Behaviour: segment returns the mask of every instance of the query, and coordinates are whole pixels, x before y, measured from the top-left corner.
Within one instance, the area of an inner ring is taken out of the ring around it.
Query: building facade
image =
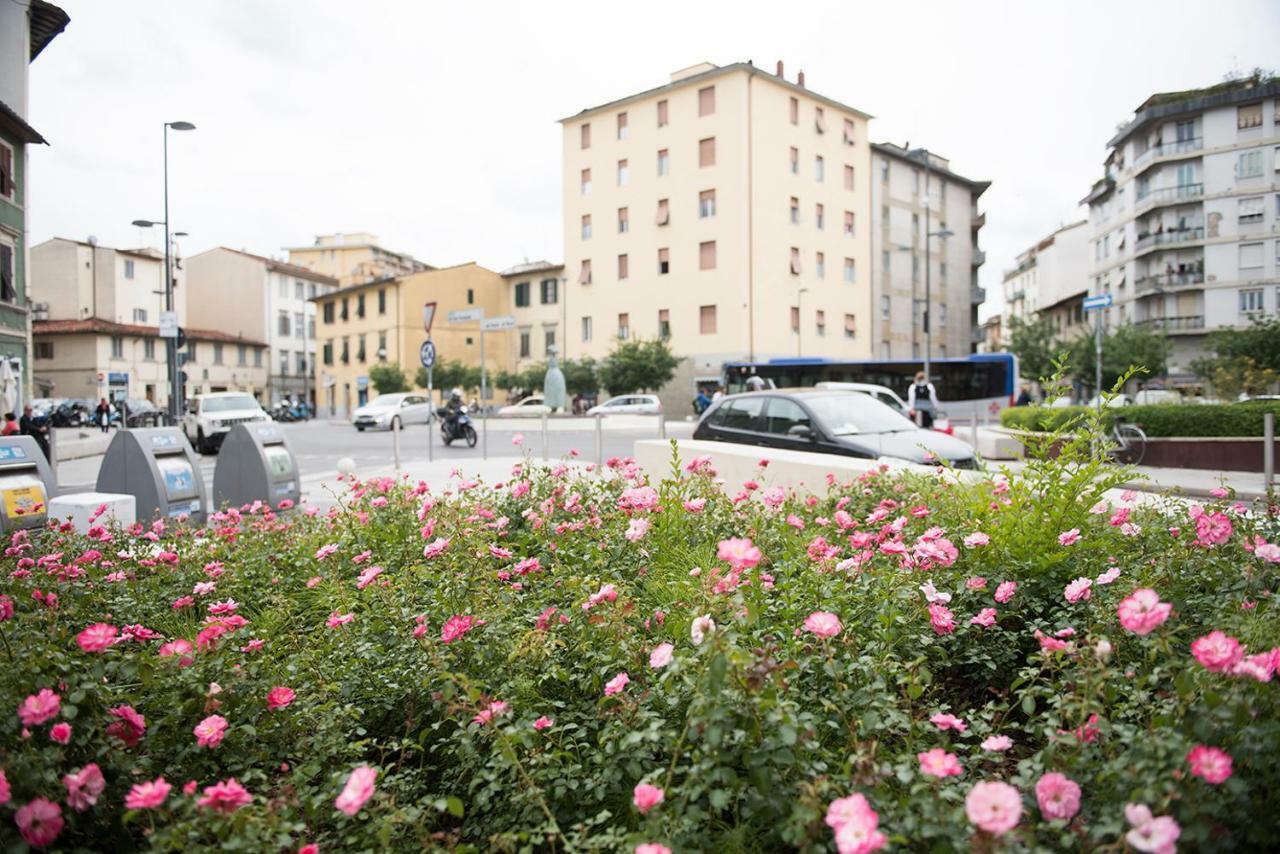
[[[377,237],[369,233],[338,233],[317,236],[312,246],[288,247],[289,262],[337,280],[342,287],[371,280],[396,277],[434,269],[429,265],[405,253],[394,252],[379,245]]]
[[[564,265],[541,261],[523,263],[502,271],[501,275],[510,297],[509,314],[515,318],[514,339],[511,343],[511,369],[519,370],[548,359],[554,349],[557,354],[562,353],[567,301],[561,298],[566,285]]]
[[[347,286],[318,298],[317,342],[319,346],[318,387],[320,413],[344,417],[376,395],[369,378],[370,367],[381,362],[397,364],[413,382],[420,363],[419,350],[426,337],[422,312],[427,303],[436,303],[431,335],[440,360],[456,360],[468,365],[480,365],[479,323],[452,324],[447,318],[450,311],[483,308],[487,317],[502,317],[510,311],[510,296],[501,275],[474,262]],[[491,372],[510,366],[511,330],[486,333],[485,362]]]
[[[870,355],[870,148],[867,138],[868,115],[805,87],[803,72],[793,81],[745,62],[722,67],[704,63],[674,73],[667,84],[562,118],[566,289],[564,353],[569,358],[606,356],[618,339],[665,337],[684,362],[676,379],[663,394],[669,406],[687,407],[698,383],[715,384],[724,361],[799,355],[856,358]]]
[[[314,374],[317,352],[316,299],[336,291],[338,280],[297,265],[220,246],[188,258],[185,262],[187,284],[187,311],[204,325],[247,338],[267,342],[269,375],[264,403],[280,404],[286,397],[293,401],[308,400],[314,409],[320,400]]]
[[[991,183],[966,178],[951,170],[949,161],[923,149],[910,149],[890,144],[873,144],[872,149],[871,201],[875,219],[871,229],[874,270],[870,277],[875,315],[868,325],[872,357],[879,359],[922,359],[926,345],[925,312],[929,313],[933,359],[962,356],[975,351],[984,338],[977,312],[986,295],[978,283],[979,269],[986,259],[979,245],[979,233],[985,222],[985,214],[978,211],[978,200]]]
[[[1015,319],[1027,322],[1041,316],[1050,318],[1057,335],[1066,341],[1088,329],[1082,303],[1089,290],[1089,268],[1090,228],[1087,219],[1061,227],[1017,256],[1016,265],[1003,274],[1005,323]]]
[[[1215,329],[1247,325],[1252,315],[1277,313],[1280,289],[1280,78],[1256,76],[1197,90],[1152,95],[1109,142],[1104,175],[1086,196],[1091,234],[1091,294],[1112,294],[1113,306],[1103,312],[1107,327],[1131,323],[1164,332],[1172,344],[1169,371],[1170,379],[1190,379],[1190,362],[1203,353],[1205,336]]]
[[[31,308],[27,222],[32,206],[28,146],[47,142],[27,121],[29,113],[29,65],[70,22],[63,10],[43,0],[29,2],[0,4],[0,359],[9,366],[9,379],[0,393],[5,399],[4,405],[20,410],[21,400],[32,395]]]

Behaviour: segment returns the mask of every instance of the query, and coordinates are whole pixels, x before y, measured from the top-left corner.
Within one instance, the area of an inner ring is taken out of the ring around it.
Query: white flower
[[[716,624],[709,614],[695,618],[692,624],[690,632],[692,641],[696,645],[701,645],[707,635],[713,633],[716,629]]]
[[[1112,644],[1106,638],[1102,638],[1097,641],[1094,647],[1095,655],[1099,661],[1105,662],[1109,659],[1113,650]]]
[[[927,582],[919,587],[924,594],[929,603],[949,603],[952,598],[951,594],[938,592],[932,582]]]

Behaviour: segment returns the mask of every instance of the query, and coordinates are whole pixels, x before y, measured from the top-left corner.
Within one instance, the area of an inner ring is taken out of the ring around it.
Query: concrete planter
[[[1163,438],[1149,438],[1142,467],[1193,469],[1219,471],[1262,472],[1264,440],[1260,437],[1167,437]],[[1014,438],[1036,434],[1004,428],[994,428]],[[1280,454],[1280,440],[1274,446]],[[1055,447],[1050,449],[1050,455],[1057,453]]]

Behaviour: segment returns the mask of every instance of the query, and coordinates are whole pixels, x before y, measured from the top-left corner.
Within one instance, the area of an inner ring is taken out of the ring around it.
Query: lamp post
[[[797,336],[797,358],[802,358],[802,334],[803,320],[802,303],[803,295],[808,292],[809,288],[800,288],[797,293],[797,326],[796,330]]]
[[[923,315],[923,321],[925,340],[923,367],[926,377],[926,382],[931,381],[931,271],[930,238],[937,237],[943,239],[952,236],[953,232],[945,228],[934,232],[928,231],[929,217],[929,206],[926,199],[925,211],[926,215],[925,268],[925,305]]]

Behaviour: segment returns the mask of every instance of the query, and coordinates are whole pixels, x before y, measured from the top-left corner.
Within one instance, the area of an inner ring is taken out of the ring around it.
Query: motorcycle
[[[465,441],[468,447],[475,447],[478,437],[469,415],[465,409],[451,410],[447,407],[439,407],[436,412],[441,421],[442,442],[448,447],[456,439],[461,439]]]

